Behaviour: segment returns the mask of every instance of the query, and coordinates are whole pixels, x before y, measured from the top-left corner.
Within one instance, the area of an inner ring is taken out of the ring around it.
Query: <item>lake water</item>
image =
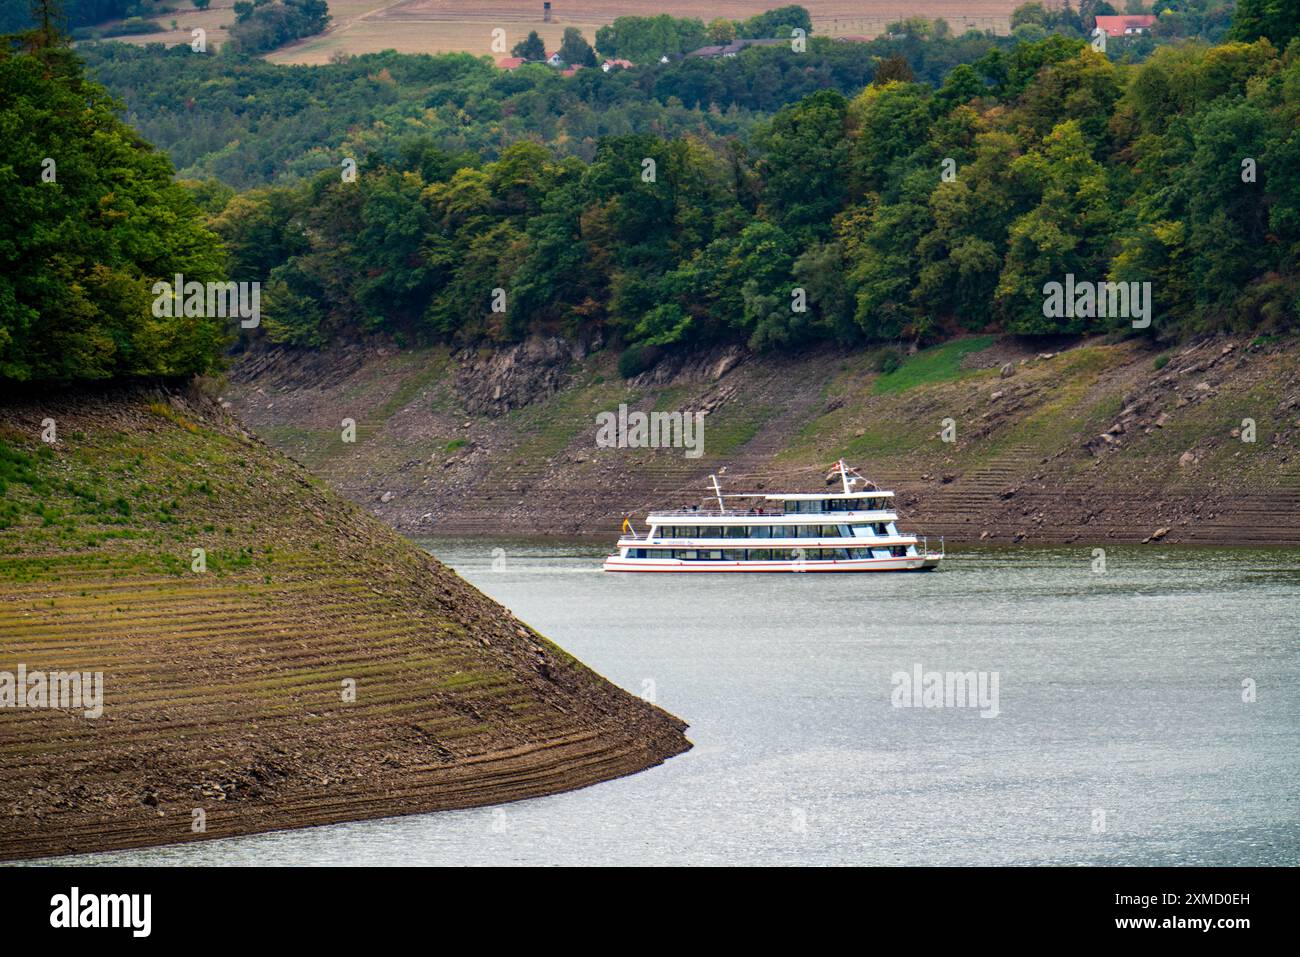
[[[431,814],[68,859],[82,863],[273,864],[1300,864],[1300,551],[1111,548],[1099,573],[1090,549],[953,549],[941,571],[928,574],[716,576],[614,575],[597,571],[604,548],[578,545],[444,542],[427,546],[461,575],[608,678],[689,721],[694,749],[656,769],[568,794],[487,809]],[[984,672],[986,707],[894,707],[895,673]],[[1253,683],[1255,701],[1243,701],[1244,683]]]

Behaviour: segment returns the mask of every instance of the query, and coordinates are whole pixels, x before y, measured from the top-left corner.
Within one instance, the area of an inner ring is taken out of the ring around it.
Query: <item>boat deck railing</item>
[[[648,513],[647,518],[680,517],[695,517],[699,518],[720,517],[782,517],[794,519],[813,517],[822,518],[873,513],[886,514],[897,514],[893,509],[882,508],[816,512],[807,511],[789,512],[774,508],[759,509],[726,509],[720,510],[715,508],[707,510],[701,509],[654,510]]]

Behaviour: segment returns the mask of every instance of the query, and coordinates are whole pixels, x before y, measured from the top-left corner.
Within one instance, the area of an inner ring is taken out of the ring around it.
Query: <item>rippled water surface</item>
[[[494,808],[374,821],[71,859],[79,862],[221,864],[717,864],[974,864],[979,863],[1300,864],[1300,551],[1110,548],[1101,574],[1089,549],[952,550],[943,570],[928,574],[689,576],[600,573],[602,547],[434,541],[428,547],[470,581],[613,681],[689,721],[694,750],[646,772],[568,794]],[[892,675],[922,670],[998,673],[998,716],[985,719],[978,708],[894,708]],[[1257,701],[1243,702],[1243,682],[1253,682]]]

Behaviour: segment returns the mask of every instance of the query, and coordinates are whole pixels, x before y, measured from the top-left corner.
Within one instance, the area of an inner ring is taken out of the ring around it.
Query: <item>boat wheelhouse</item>
[[[626,518],[615,552],[604,561],[605,571],[690,572],[811,572],[918,571],[936,568],[945,554],[929,551],[926,540],[898,530],[893,491],[880,490],[840,460],[830,471],[841,479],[842,491],[814,493],[722,493],[716,476],[709,476],[716,506],[650,512],[645,535],[638,535]],[[729,508],[727,499],[737,502]]]

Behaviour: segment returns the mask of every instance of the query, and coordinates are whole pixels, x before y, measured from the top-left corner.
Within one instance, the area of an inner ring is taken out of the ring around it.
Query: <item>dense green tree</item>
[[[1300,36],[1300,0],[1238,0],[1229,35],[1230,39],[1248,42],[1266,38],[1279,48],[1285,48],[1290,41]]]
[[[217,237],[201,226],[198,209],[184,188],[173,182],[171,163],[116,117],[117,106],[102,88],[84,79],[79,65],[52,34],[41,37],[33,53],[16,55],[0,49],[0,133],[6,145],[0,174],[0,379],[72,381],[151,375],[189,375],[211,368],[235,321],[199,315],[171,317],[154,316],[154,284],[182,273],[188,283],[224,280],[224,258]]]
[[[846,133],[848,102],[837,91],[820,92],[778,112],[769,126],[759,132],[754,140],[762,155],[758,171],[764,184],[763,201],[766,208],[788,233],[802,240],[830,235],[832,218],[847,198],[850,148]]]
[[[597,63],[594,50],[584,37],[579,29],[575,27],[565,27],[562,40],[558,53],[566,65],[594,67]]]
[[[737,36],[747,38],[789,38],[793,29],[802,29],[807,35],[812,33],[812,19],[806,8],[798,5],[789,5],[770,10],[750,18],[737,26]]]
[[[531,61],[541,61],[546,59],[546,52],[544,43],[536,31],[530,31],[527,37],[515,45],[512,51],[513,55]]]
[[[596,47],[603,56],[623,58],[638,64],[654,63],[662,56],[686,53],[703,46],[709,37],[703,22],[695,18],[677,18],[664,13],[656,16],[624,16],[616,18],[612,24],[599,28],[595,36]],[[720,21],[729,25],[733,38],[736,29],[730,21]]]

